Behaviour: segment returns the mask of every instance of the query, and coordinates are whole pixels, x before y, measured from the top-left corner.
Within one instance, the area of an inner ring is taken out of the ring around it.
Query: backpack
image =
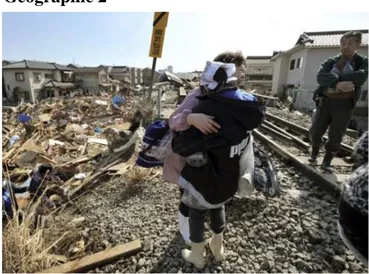
[[[146,168],[151,168],[159,166],[163,166],[164,159],[171,151],[172,130],[171,132],[168,122],[160,120],[157,120],[148,127],[145,132],[143,139],[142,148],[140,152],[136,161],[136,165]]]

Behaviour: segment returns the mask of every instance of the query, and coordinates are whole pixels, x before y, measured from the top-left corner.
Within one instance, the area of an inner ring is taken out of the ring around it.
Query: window
[[[48,79],[53,79],[53,77],[54,79],[53,74],[45,74],[45,78]]]
[[[23,93],[23,97],[25,101],[30,101],[30,93],[28,91],[24,91]]]
[[[291,59],[290,66],[290,70],[294,70],[295,66],[295,61],[296,61],[294,58],[292,61]]]
[[[300,57],[299,59],[298,57],[296,68],[302,68],[303,58],[304,57]]]
[[[24,81],[25,80],[24,77],[24,73],[15,73],[15,77],[17,81]]]
[[[265,68],[256,68],[258,69],[254,69],[254,73],[257,74],[266,74],[267,73],[267,69]]]
[[[42,79],[41,73],[33,73],[33,82],[36,83],[40,83]]]
[[[53,90],[42,90],[41,93],[41,98],[43,99],[55,97],[55,91]]]

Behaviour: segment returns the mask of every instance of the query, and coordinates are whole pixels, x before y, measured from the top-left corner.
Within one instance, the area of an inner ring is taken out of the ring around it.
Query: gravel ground
[[[225,236],[226,259],[221,263],[214,263],[207,248],[207,264],[204,272],[220,273],[249,272],[322,272],[362,273],[367,271],[344,246],[338,235],[336,226],[337,214],[337,201],[332,198],[302,176],[294,168],[286,166],[281,159],[272,156],[283,188],[281,198],[269,199],[258,193],[246,199],[233,199],[226,207],[228,227]],[[177,206],[179,199],[179,192],[176,186],[163,182],[159,177],[150,181],[134,184],[125,182],[122,178],[105,182],[78,200],[80,215],[86,218],[81,234],[86,244],[86,254],[103,250],[109,246],[140,238],[143,245],[143,251],[138,254],[94,270],[93,272],[167,272],[171,273],[198,272],[192,265],[185,262],[181,257],[181,250],[185,245],[177,230]]]
[[[308,115],[304,113],[298,111],[290,112],[286,109],[282,109],[274,108],[269,107],[267,111],[271,114],[278,117],[286,120],[287,121],[293,121],[293,123],[305,128],[308,129],[310,128],[312,122],[311,120],[311,116]],[[349,136],[344,136],[343,143],[344,143],[351,146],[355,143],[355,139]]]

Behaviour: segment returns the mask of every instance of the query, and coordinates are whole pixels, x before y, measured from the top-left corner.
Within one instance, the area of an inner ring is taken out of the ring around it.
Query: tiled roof
[[[55,69],[62,70],[66,70],[70,71],[74,69],[65,66],[54,63],[44,62],[40,61],[22,60],[24,61],[21,61],[4,66],[3,69],[36,69],[53,70],[57,70]]]
[[[74,70],[76,74],[86,74],[91,73],[95,74],[96,72],[96,74],[103,70],[105,68],[99,67],[84,67],[80,68],[77,68]]]
[[[340,40],[343,34],[349,31],[345,30],[342,30],[341,31],[337,31],[315,32],[305,32],[301,35],[296,43],[296,46],[301,44],[306,46],[309,47],[339,47],[340,45]],[[361,32],[362,32],[362,46],[368,46],[368,30],[357,30]]]
[[[268,60],[272,58],[272,56],[247,56],[246,60],[250,59],[255,60]]]

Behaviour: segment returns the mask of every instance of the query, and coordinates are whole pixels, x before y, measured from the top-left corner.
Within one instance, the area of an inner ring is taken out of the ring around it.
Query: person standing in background
[[[332,173],[331,162],[340,149],[340,144],[342,140],[350,121],[353,110],[361,94],[361,88],[368,78],[368,58],[357,53],[356,50],[361,45],[362,33],[354,31],[346,32],[341,38],[340,43],[340,49],[341,53],[324,61],[319,70],[317,76],[318,88],[315,92],[313,98],[316,103],[316,112],[309,133],[312,146],[311,155],[309,159],[310,162],[315,162],[319,153],[320,147],[322,143],[322,137],[329,126],[328,137],[328,141],[325,146],[326,152],[322,164],[322,170]]]

